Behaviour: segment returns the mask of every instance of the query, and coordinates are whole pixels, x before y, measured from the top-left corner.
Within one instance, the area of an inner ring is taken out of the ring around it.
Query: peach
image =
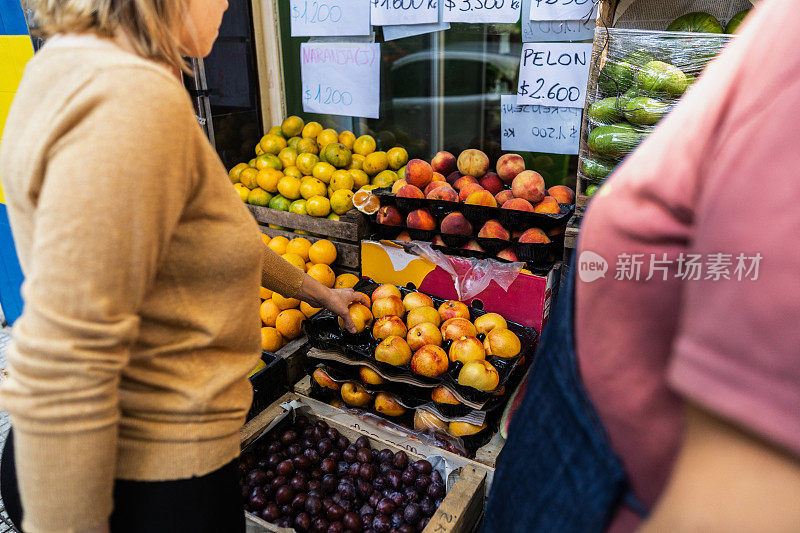
[[[530,212],[534,212],[534,208],[531,203],[524,199],[520,198],[514,198],[502,204],[502,208],[505,209],[517,210]]]
[[[454,181],[452,186],[456,189],[460,191],[464,186],[471,184],[478,184],[478,180],[473,177],[468,175],[463,175]]]
[[[433,170],[446,176],[457,170],[456,159],[452,153],[445,151],[440,151],[435,155],[431,161],[431,166]]]
[[[504,189],[495,195],[495,198],[498,204],[502,206],[506,202],[514,198],[513,192],[509,189]]]
[[[466,204],[475,205],[479,205],[491,207],[497,207],[497,203],[494,197],[490,192],[485,190],[483,190],[474,192],[467,197],[465,201]]]
[[[456,171],[450,173],[446,175],[446,181],[452,186],[454,186],[455,182],[463,176],[461,173],[456,170]]]
[[[449,362],[447,354],[441,347],[432,345],[425,345],[412,355],[410,366],[413,373],[420,375],[430,377],[438,377],[446,373],[449,367]]]
[[[427,186],[426,187],[424,191],[421,191],[424,193],[425,197],[433,190],[438,187],[445,186],[445,187],[449,187],[449,185],[444,181],[431,181],[431,183]]]
[[[407,163],[404,177],[408,183],[417,187],[422,190],[431,182],[432,178],[433,170],[430,164],[423,160],[419,159],[412,159]]]
[[[485,420],[480,426],[463,421],[456,421],[449,422],[448,429],[448,433],[456,437],[462,437],[476,434],[483,430],[487,427],[487,423]]]
[[[474,324],[477,332],[486,334],[495,329],[507,329],[507,322],[499,313],[487,313],[482,315],[476,319]]]
[[[433,307],[433,302],[431,298],[427,295],[423,293],[417,292],[411,292],[406,295],[403,299],[403,304],[406,310],[410,312],[413,309],[420,307]]]
[[[411,237],[407,231],[403,231],[397,235],[394,240],[404,242],[408,242],[412,241]]]
[[[357,332],[362,332],[373,323],[373,316],[369,308],[359,302],[357,302],[350,305],[348,309],[349,314],[356,327]],[[339,316],[338,321],[339,326],[343,329],[345,328],[344,320]]]
[[[503,188],[503,183],[498,176],[498,175],[492,172],[489,172],[479,179],[479,184],[494,195],[500,193]]]
[[[461,188],[459,192],[459,201],[464,202],[472,193],[481,191],[485,191],[481,185],[477,183],[470,183]]]
[[[496,219],[489,219],[483,226],[478,233],[478,237],[483,238],[492,238],[504,240],[510,240],[510,232],[502,226]]]
[[[321,387],[337,391],[340,390],[340,385],[335,381],[321,368],[316,368],[312,374],[313,379],[318,383]]]
[[[364,383],[372,385],[380,385],[384,383],[384,380],[378,373],[366,366],[361,366],[359,369],[359,377]]]
[[[432,175],[432,179],[431,183],[436,182],[445,182],[446,184],[446,180],[444,175],[438,172],[434,171]]]
[[[392,315],[386,315],[375,321],[372,332],[373,338],[377,340],[382,340],[390,336],[396,336],[405,337],[407,333],[407,328],[404,321],[400,317]]]
[[[460,385],[467,386],[483,391],[490,391],[495,389],[499,384],[499,373],[486,359],[470,360],[460,370],[457,380]]]
[[[457,163],[457,168],[462,174],[469,175],[479,178],[486,174],[490,164],[488,156],[482,151],[475,149],[466,149],[458,156]]]
[[[375,360],[397,366],[407,364],[411,359],[411,351],[405,339],[398,336],[389,336],[378,344],[375,350]]]
[[[436,234],[433,238],[431,242],[432,245],[437,246],[446,246],[445,242],[444,242],[442,237],[441,234]]]
[[[450,390],[444,386],[441,385],[434,388],[431,393],[431,399],[436,403],[451,405],[460,405],[460,402]]]
[[[459,361],[465,364],[470,361],[485,359],[486,353],[483,343],[474,336],[462,336],[452,343],[449,350],[449,358],[451,362]]]
[[[385,392],[380,392],[375,396],[374,405],[375,411],[384,415],[394,417],[402,416],[406,411],[405,407],[400,404],[396,396]]]
[[[534,212],[537,213],[560,214],[560,207],[557,201],[552,197],[546,197],[534,206]]]
[[[467,319],[459,317],[446,320],[441,327],[441,335],[444,340],[455,340],[464,337],[475,337],[478,333],[475,325]]]
[[[575,198],[575,194],[573,190],[567,186],[561,185],[555,185],[557,186],[550,187],[547,192],[551,196],[559,203],[571,204],[574,203]]]
[[[466,250],[470,250],[480,252],[485,252],[485,251],[476,240],[472,239],[460,248]]]
[[[410,348],[415,351],[426,345],[434,345],[439,346],[442,342],[442,335],[438,328],[433,324],[429,322],[424,322],[415,326],[408,332],[407,341]]]
[[[439,418],[428,411],[423,409],[416,409],[414,416],[414,429],[418,431],[431,430],[442,430],[446,431],[448,428],[448,423]]]
[[[372,313],[375,319],[379,319],[388,316],[404,317],[405,311],[404,307],[400,298],[396,296],[390,296],[385,298],[380,298],[374,301],[372,305]]]
[[[534,204],[540,202],[545,196],[545,182],[542,176],[537,172],[530,170],[525,170],[514,177],[512,184],[512,192],[516,198],[522,198]]]
[[[492,355],[503,358],[512,358],[519,354],[521,350],[521,343],[517,335],[508,329],[496,328],[488,332],[484,341],[484,347],[487,355]]]
[[[367,392],[362,385],[354,382],[346,382],[341,387],[341,396],[343,401],[349,405],[355,407],[363,407],[372,401],[372,395]]]
[[[497,258],[512,262],[521,262],[517,255],[512,248],[506,248],[498,252],[496,256]]]
[[[447,215],[442,219],[440,227],[442,233],[450,235],[471,235],[473,231],[473,226],[463,214],[458,212],[454,212]]]
[[[400,189],[405,186],[409,184],[408,183],[405,179],[397,179],[392,186],[392,192],[393,194],[397,194]]]
[[[425,195],[422,190],[417,187],[413,185],[404,185],[397,191],[396,196],[402,198],[411,198],[424,199]]]
[[[519,238],[519,243],[549,243],[550,241],[549,237],[542,230],[538,228],[530,228],[523,233]]]
[[[438,327],[441,323],[441,318],[439,312],[432,306],[423,305],[411,309],[406,317],[406,323],[408,328],[410,329],[419,324],[424,322],[428,322],[432,323]]]
[[[436,229],[436,222],[429,211],[423,208],[415,210],[409,213],[406,220],[406,224],[408,227],[422,230],[432,230]]]
[[[449,319],[460,317],[469,320],[470,315],[468,306],[462,302],[455,300],[449,300],[440,305],[438,312],[443,323]]]
[[[458,193],[451,187],[445,184],[445,186],[437,187],[431,189],[429,193],[426,194],[426,198],[430,200],[438,200],[452,202],[457,202],[459,198]],[[437,182],[431,182],[434,183],[439,183]]]
[[[525,163],[523,158],[517,154],[505,154],[498,159],[496,165],[496,171],[501,180],[506,183],[511,184],[514,178],[520,173],[525,170]]]
[[[398,209],[393,206],[383,206],[378,211],[376,217],[377,224],[392,226],[396,226],[402,224],[402,217]]]
[[[375,289],[374,289],[371,295],[371,302],[373,303],[377,300],[382,298],[386,298],[391,296],[395,296],[401,299],[401,293],[398,287],[392,284],[382,284]]]

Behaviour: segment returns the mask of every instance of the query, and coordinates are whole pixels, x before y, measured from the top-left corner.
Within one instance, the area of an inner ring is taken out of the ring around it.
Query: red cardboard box
[[[389,283],[401,286],[411,284],[421,291],[442,298],[459,300],[455,281],[451,273],[431,261],[412,252],[410,248],[390,241],[362,241],[361,248],[362,275],[380,283]],[[463,301],[468,304],[502,315],[508,319],[533,328],[540,332],[549,315],[551,298],[558,282],[561,264],[557,263],[542,276],[523,269],[509,286],[507,291],[492,279],[488,286],[476,295]],[[473,264],[468,259],[446,256],[463,285],[466,276],[470,276]]]

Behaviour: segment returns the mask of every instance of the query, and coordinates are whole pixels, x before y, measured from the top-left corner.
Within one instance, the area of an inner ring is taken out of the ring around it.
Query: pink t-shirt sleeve
[[[727,268],[731,279],[693,281],[683,284],[682,311],[668,374],[669,384],[678,392],[703,407],[800,455],[800,256],[797,240],[800,236],[800,151],[798,144],[800,126],[800,63],[794,58],[787,61],[795,67],[786,70],[785,50],[774,50],[771,81],[761,95],[759,106],[728,114],[736,121],[721,126],[700,177],[702,185],[695,212],[694,233],[688,252],[702,254],[707,266],[712,253],[732,262]]]

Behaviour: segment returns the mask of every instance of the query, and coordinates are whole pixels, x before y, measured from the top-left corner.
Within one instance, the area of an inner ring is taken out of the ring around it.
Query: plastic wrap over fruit
[[[579,176],[593,183],[601,183],[628,154],[633,151],[675,106],[682,96],[697,79],[711,60],[715,58],[732,36],[723,34],[652,31],[615,28],[597,28],[593,61],[597,69],[590,74],[590,79],[598,81],[589,88],[587,95],[587,129],[583,133],[586,141],[580,152]]]
[[[432,248],[429,244],[421,243],[414,243],[411,247],[412,252],[427,259],[449,273],[453,279],[456,292],[460,301],[468,301],[477,296],[486,289],[492,280],[506,292],[516,279],[525,264],[520,262],[507,263],[489,259],[464,258],[448,256]]]

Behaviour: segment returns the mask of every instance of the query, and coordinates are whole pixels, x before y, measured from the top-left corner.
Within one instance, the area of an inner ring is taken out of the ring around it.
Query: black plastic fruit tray
[[[428,209],[438,222],[447,215],[453,212],[461,212],[476,228],[480,228],[485,222],[491,219],[496,219],[506,228],[510,230],[524,230],[537,227],[545,231],[556,227],[565,226],[572,215],[574,204],[560,204],[561,214],[554,214],[538,213],[494,207],[436,200],[398,197],[388,188],[377,188],[372,191],[380,200],[381,206],[394,205],[405,215],[414,210],[424,208]]]
[[[521,360],[530,360],[534,353],[538,336],[535,330],[507,320],[508,328],[519,337],[522,347],[521,353],[512,358],[506,359],[489,355],[486,360],[495,367],[499,375],[499,384],[494,390],[484,391],[458,384],[457,378],[463,364],[459,362],[450,362],[449,369],[444,375],[434,378],[414,374],[408,364],[396,366],[374,359],[374,352],[378,342],[372,337],[371,328],[366,328],[363,332],[352,334],[340,328],[336,316],[328,311],[324,311],[305,321],[304,326],[311,346],[321,350],[337,350],[353,362],[370,361],[389,377],[404,377],[417,380],[423,385],[433,386],[446,383],[469,401],[477,403],[485,403],[508,382],[513,370]],[[380,284],[367,280],[362,280],[353,288],[370,296]],[[471,322],[487,312],[469,307]],[[432,296],[433,303],[437,308],[447,300]],[[403,287],[399,287],[402,297],[412,291]],[[447,352],[450,344],[446,341],[441,347]]]
[[[250,380],[253,390],[253,400],[246,420],[250,420],[275,401],[288,390],[288,380],[287,365],[285,360],[277,355],[267,351],[263,351],[261,359],[265,362],[266,367],[262,369],[251,377]]]

